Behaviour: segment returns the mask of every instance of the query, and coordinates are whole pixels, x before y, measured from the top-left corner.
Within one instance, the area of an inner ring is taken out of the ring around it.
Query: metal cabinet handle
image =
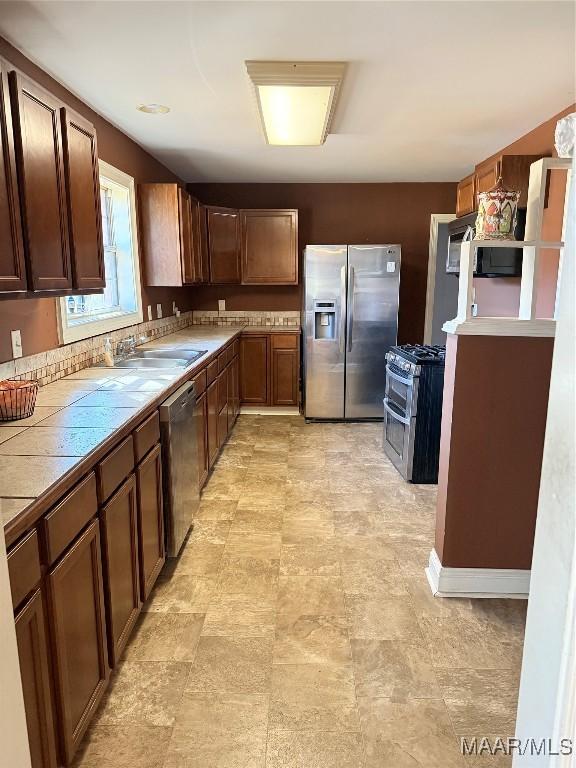
[[[345,346],[345,327],[346,305],[346,267],[342,265],[341,272],[341,280],[340,303],[339,344],[340,352],[343,353]]]
[[[388,398],[384,398],[384,407],[386,411],[398,421],[406,425],[410,425],[410,418],[401,416],[396,410],[392,408],[389,402]]]
[[[353,325],[354,295],[354,282],[355,274],[354,267],[349,267],[348,292],[348,297],[347,310],[348,316],[347,318],[348,322],[347,335],[348,351],[352,351],[353,339]]]

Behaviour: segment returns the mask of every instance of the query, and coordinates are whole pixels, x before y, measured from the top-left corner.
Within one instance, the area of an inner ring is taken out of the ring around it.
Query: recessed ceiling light
[[[137,107],[139,111],[150,114],[165,114],[170,112],[170,108],[160,104],[152,103],[150,104],[142,104]]]
[[[253,83],[265,137],[268,144],[290,146],[313,146],[323,144],[329,131],[346,66],[345,62],[281,62],[245,61],[247,72]]]

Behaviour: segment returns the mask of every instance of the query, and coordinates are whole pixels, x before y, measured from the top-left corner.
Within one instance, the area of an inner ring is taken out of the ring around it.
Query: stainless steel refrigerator
[[[304,258],[305,299],[304,308],[304,371],[305,417],[311,419],[382,419],[386,380],[386,352],[396,344],[401,250],[400,245],[312,245],[306,247]]]

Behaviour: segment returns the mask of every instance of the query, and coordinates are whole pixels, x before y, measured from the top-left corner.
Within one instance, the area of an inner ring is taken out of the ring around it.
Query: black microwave
[[[499,248],[481,247],[477,249],[474,271],[474,277],[521,277],[523,251],[521,247],[515,247],[511,245],[509,248]],[[476,213],[474,213],[454,220],[448,224],[448,248],[446,268],[446,272],[458,275],[460,271],[460,256],[462,243],[474,238]],[[522,241],[524,236],[526,217],[526,209],[518,209],[516,225],[514,232],[516,240]]]

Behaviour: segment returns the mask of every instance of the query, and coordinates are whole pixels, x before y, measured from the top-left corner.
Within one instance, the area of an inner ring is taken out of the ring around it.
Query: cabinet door
[[[105,592],[108,621],[108,636],[111,666],[116,666],[140,611],[141,607],[139,580],[139,567],[135,477],[132,474],[101,510]]]
[[[231,209],[208,207],[207,212],[208,240],[210,271],[210,283],[240,283],[239,235],[239,212]]]
[[[219,450],[224,444],[228,434],[228,391],[229,369],[227,366],[217,379],[218,387],[218,409],[219,413],[218,420],[218,442]]]
[[[48,649],[45,626],[44,609],[41,590],[39,588],[32,596],[17,615],[15,619],[17,642],[32,768],[55,768],[56,764],[54,724],[49,677]]]
[[[206,391],[198,397],[196,405],[196,421],[197,437],[199,453],[199,487],[202,488],[207,478],[209,469],[208,432],[208,404]]]
[[[10,79],[15,130],[25,251],[28,262],[30,289],[55,291],[69,289],[73,286],[69,242],[67,200],[62,143],[61,102],[19,73],[10,72]]]
[[[18,192],[11,107],[9,94],[7,70],[0,59],[0,230],[2,234],[0,238],[0,292],[9,291],[26,291],[27,284],[22,237],[20,207]]]
[[[217,379],[207,388],[208,431],[209,466],[212,467],[217,457],[219,448],[218,443],[218,417],[219,413],[218,404],[218,381]]]
[[[240,394],[241,402],[249,404],[268,404],[268,336],[247,334],[241,337],[240,352]]]
[[[298,386],[299,370],[298,349],[274,349],[272,353],[272,405],[277,406],[293,406],[298,405]]]
[[[161,445],[156,445],[137,468],[138,527],[141,597],[144,602],[148,597],[165,562],[164,519],[163,506]]]
[[[90,290],[105,288],[104,261],[102,231],[102,218],[96,134],[94,126],[79,115],[67,108],[61,111],[63,130],[63,141],[68,200],[70,247],[74,288],[81,290]]]
[[[242,284],[298,284],[297,215],[297,210],[241,210],[241,222]]]
[[[191,197],[190,199],[192,222],[194,237],[194,247],[195,283],[205,283],[209,282],[209,261],[207,233],[206,208],[199,203],[195,198]]]
[[[492,188],[497,182],[500,171],[500,163],[498,159],[492,159],[476,167],[475,178],[475,196]],[[476,208],[475,204],[474,211]]]
[[[195,257],[194,232],[192,214],[191,202],[189,194],[184,190],[179,187],[178,192],[179,220],[180,228],[180,250],[182,266],[182,278],[183,284],[193,284],[195,281]]]
[[[475,211],[476,210],[475,191],[475,175],[473,174],[460,181],[457,187],[456,214],[458,216],[466,215]]]
[[[59,726],[66,765],[70,763],[89,722],[101,699],[108,682],[109,673],[100,544],[100,530],[98,521],[94,521],[70,549],[48,576],[50,621],[56,678],[56,695],[59,712]]]

